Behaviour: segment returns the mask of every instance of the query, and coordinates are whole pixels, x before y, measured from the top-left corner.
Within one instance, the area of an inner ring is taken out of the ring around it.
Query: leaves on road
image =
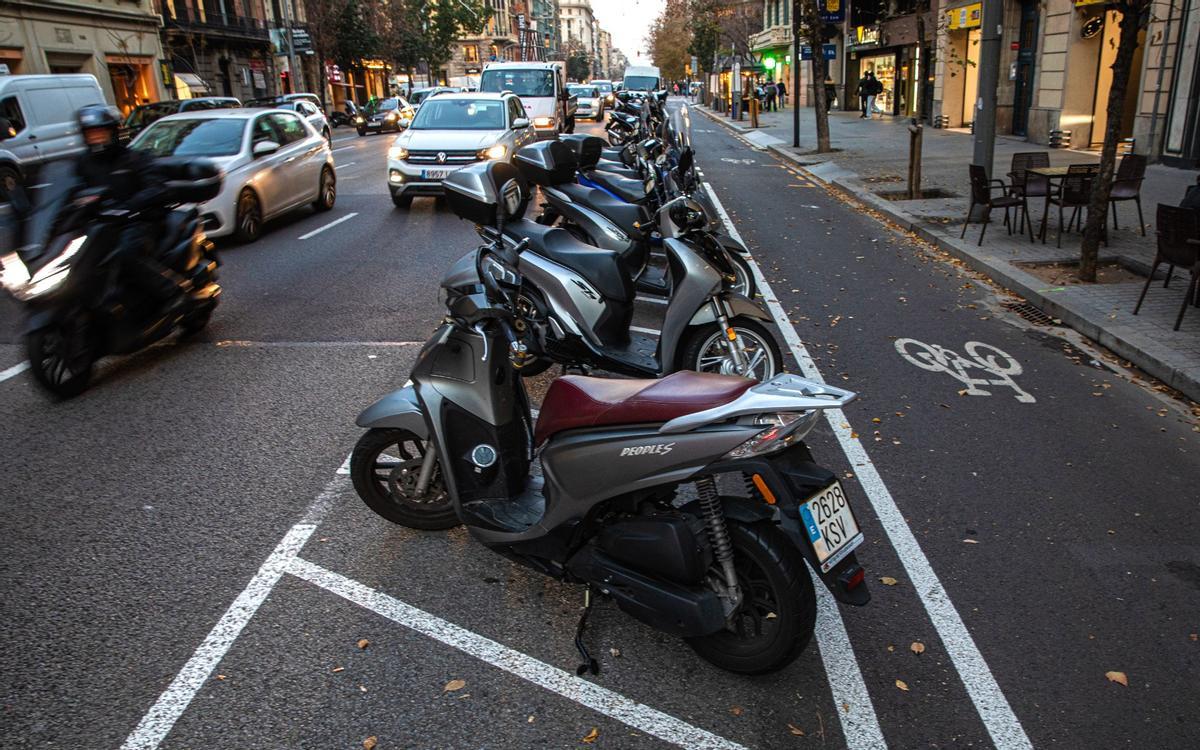
[[[1108,671],[1105,675],[1108,680],[1112,682],[1117,683],[1125,687],[1128,687],[1128,680],[1126,674],[1120,671]]]
[[[460,690],[466,686],[466,681],[461,679],[453,679],[444,686],[443,693],[451,692]]]
[[[801,729],[790,723],[787,724],[789,730],[792,735],[801,737],[805,736],[805,732]]]
[[[364,638],[357,641],[357,647],[362,650],[365,650],[371,643],[366,639]]]
[[[976,540],[972,539],[962,539],[963,543],[968,544],[976,544],[980,543]]]
[[[913,642],[910,647],[910,650],[915,654],[919,655],[923,653],[926,649],[925,645],[920,642]]]
[[[742,715],[743,711],[742,707],[734,705],[730,709],[730,713],[735,716],[739,716]]]
[[[898,581],[894,578],[889,576],[884,576],[879,579],[882,584],[889,586],[893,586],[897,585]]]
[[[909,691],[909,687],[905,681],[898,679],[895,682],[896,687],[902,691]]]
[[[344,667],[339,666],[332,669],[333,674],[334,673],[338,673],[344,671]]]
[[[586,744],[593,744],[597,740],[599,736],[599,732],[598,728],[593,727],[589,733],[584,737],[582,738],[582,742]]]
[[[363,740],[363,743],[362,743],[364,750],[374,750],[378,743],[377,736],[370,736]]]

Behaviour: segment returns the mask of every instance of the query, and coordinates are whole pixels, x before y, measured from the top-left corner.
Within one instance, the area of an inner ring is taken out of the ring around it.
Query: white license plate
[[[855,518],[839,482],[835,482],[805,502],[800,511],[807,534],[821,564],[822,572],[826,572],[839,562],[862,542],[863,538]]]
[[[447,169],[429,169],[427,170],[422,170],[422,179],[435,179],[437,180],[444,179],[450,175],[453,170]]]

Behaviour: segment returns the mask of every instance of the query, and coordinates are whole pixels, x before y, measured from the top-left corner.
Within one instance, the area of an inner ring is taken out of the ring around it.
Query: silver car
[[[511,162],[517,149],[536,141],[537,137],[519,98],[512,93],[442,93],[427,99],[405,132],[396,137],[388,153],[388,184],[395,206],[409,208],[414,196],[439,196],[443,194],[442,180],[464,165],[491,159]]]
[[[331,139],[331,130],[328,120],[319,107],[304,99],[297,99],[285,102],[278,104],[277,109],[284,109],[296,112],[306,119],[313,128],[327,139]]]
[[[602,121],[605,109],[605,99],[600,87],[590,84],[568,84],[567,89],[569,93],[577,98],[576,118],[592,118],[597,121]]]
[[[223,169],[224,177],[221,192],[217,197],[199,206],[209,237],[233,234],[239,241],[252,242],[260,236],[264,222],[287,211],[308,204],[318,211],[330,211],[336,200],[336,176],[334,162],[328,141],[297,113],[283,110],[227,109],[178,114],[162,118],[140,133],[130,146],[157,157],[184,156],[210,159]]]

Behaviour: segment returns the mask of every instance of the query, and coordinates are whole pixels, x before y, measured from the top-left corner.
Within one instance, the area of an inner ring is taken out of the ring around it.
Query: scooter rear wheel
[[[391,522],[411,528],[425,530],[443,530],[455,527],[460,523],[442,476],[440,462],[436,462],[425,493],[417,494],[416,488],[427,443],[407,429],[370,429],[358,440],[351,457],[350,472],[355,491],[372,511]]]
[[[726,520],[733,547],[734,562],[743,598],[729,628],[707,636],[686,639],[687,643],[704,659],[725,670],[743,674],[761,674],[781,670],[795,660],[810,642],[815,629],[817,601],[812,581],[801,554],[790,540],[769,523],[747,524]]]

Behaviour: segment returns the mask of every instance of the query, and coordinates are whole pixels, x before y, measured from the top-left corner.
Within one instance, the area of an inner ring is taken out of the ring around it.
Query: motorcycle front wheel
[[[442,468],[436,459],[425,492],[417,493],[417,486],[425,452],[432,447],[409,430],[375,428],[365,433],[356,444],[351,456],[350,473],[356,492],[372,511],[391,522],[411,528],[423,530],[443,530],[455,527],[460,523],[442,476]]]
[[[81,313],[65,315],[52,325],[33,331],[26,336],[26,350],[32,373],[36,382],[54,397],[62,399],[72,398],[83,392],[89,383],[95,360],[95,356],[88,338],[86,317]]]
[[[718,374],[744,376],[739,371],[729,351],[725,333],[715,322],[690,328],[682,343],[677,368]],[[766,381],[783,370],[783,355],[774,337],[768,329],[757,321],[745,316],[736,316],[728,322],[743,343],[750,371],[744,375],[760,381]]]
[[[778,671],[793,662],[807,646],[814,634],[817,602],[814,587],[801,554],[787,537],[769,523],[745,524],[728,519],[727,525],[733,548],[734,564],[743,600],[726,629],[710,635],[684,639],[700,656],[716,666],[731,672],[752,675]],[[713,575],[721,575],[715,565]]]

